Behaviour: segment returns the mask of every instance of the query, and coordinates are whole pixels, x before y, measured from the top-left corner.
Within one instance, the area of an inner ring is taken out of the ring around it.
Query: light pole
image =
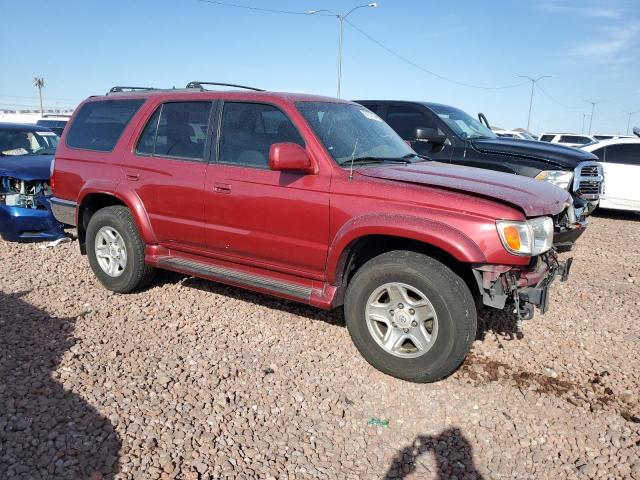
[[[545,78],[552,78],[552,76],[547,75],[541,76],[535,79],[529,76],[523,75],[518,75],[517,78],[523,78],[528,79],[531,83],[531,88],[530,101],[528,118],[527,127],[527,131],[529,131],[531,117],[532,109],[532,105],[534,93],[534,89],[535,83]]]
[[[626,135],[630,135],[629,134],[630,123],[632,115],[637,114],[635,113],[640,113],[640,111],[630,112],[632,111],[626,111],[625,109],[624,113],[628,115],[628,119],[626,131]]]
[[[353,8],[345,14],[339,14],[327,9],[315,10],[311,10],[307,12],[310,16],[322,12],[326,12],[335,17],[339,20],[339,30],[338,53],[337,82],[337,97],[340,98],[341,92],[341,82],[342,60],[343,38],[343,28],[344,20],[353,12],[361,8],[373,8],[377,7],[377,3],[371,3],[363,5],[357,6]]]
[[[590,118],[588,135],[589,134],[590,136],[592,132],[592,123],[595,107],[596,105],[605,101],[606,100],[600,100],[595,102],[588,100],[583,100],[586,102],[591,104],[592,106]]]
[[[582,116],[582,123],[581,134],[584,134],[585,121],[586,117],[586,113],[583,113]]]

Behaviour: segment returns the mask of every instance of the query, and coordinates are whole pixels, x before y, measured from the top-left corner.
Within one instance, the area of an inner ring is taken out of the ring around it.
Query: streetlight
[[[534,89],[535,83],[545,78],[552,78],[552,76],[547,75],[541,76],[535,79],[529,76],[523,75],[517,75],[518,78],[523,78],[528,79],[531,83],[531,88],[530,101],[528,118],[527,127],[527,131],[529,131],[531,117],[533,97],[534,95]]]
[[[635,113],[640,113],[640,111],[630,112],[632,111],[626,111],[626,110],[622,112],[628,115],[628,119],[626,133],[628,136],[629,134],[630,123],[632,115],[637,114]]]
[[[595,106],[600,103],[605,102],[605,100],[600,100],[595,102],[588,100],[584,100],[584,102],[590,103],[592,106],[589,125],[589,130],[588,134],[591,135],[592,131],[592,123],[594,112]]]
[[[335,16],[339,21],[339,32],[338,55],[337,87],[337,97],[340,98],[341,92],[341,80],[342,60],[343,38],[343,24],[345,19],[356,10],[363,8],[374,8],[378,6],[376,2],[358,6],[353,8],[345,14],[339,14],[327,9],[315,10],[311,10],[307,12],[310,16],[318,13],[325,12],[329,13],[331,16]]]

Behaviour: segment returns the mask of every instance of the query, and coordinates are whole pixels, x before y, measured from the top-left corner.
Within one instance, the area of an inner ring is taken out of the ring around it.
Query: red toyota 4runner
[[[108,95],[89,98],[79,106],[64,133],[52,167],[53,211],[60,222],[77,226],[80,247],[100,282],[108,289],[125,294],[148,285],[157,267],[263,292],[327,309],[343,306],[347,328],[358,350],[374,367],[393,376],[417,382],[435,381],[453,372],[464,359],[476,334],[476,307],[483,304],[501,309],[508,305],[518,318],[532,317],[534,305],[546,311],[549,285],[557,275],[567,278],[570,262],[560,263],[552,247],[553,219],[572,204],[568,192],[553,185],[510,174],[432,162],[416,154],[389,126],[367,108],[351,102],[317,96],[256,91],[207,91],[197,82],[182,90],[143,90],[115,87]]]

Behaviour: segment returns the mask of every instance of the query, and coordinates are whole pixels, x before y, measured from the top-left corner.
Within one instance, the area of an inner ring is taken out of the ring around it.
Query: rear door
[[[329,200],[330,172],[320,172],[314,175],[296,172],[282,172],[269,170],[268,159],[270,147],[276,143],[291,142],[305,147],[305,143],[297,128],[282,110],[270,103],[224,102],[219,123],[219,141],[212,147],[212,159],[207,172],[205,190],[205,206],[206,240],[210,255],[239,263],[277,270],[310,278],[322,279],[327,256],[329,232]]]
[[[121,186],[133,190],[142,201],[158,242],[168,247],[183,250],[204,249],[206,245],[204,231],[204,207],[203,194],[208,146],[208,128],[214,105],[211,101],[182,101],[159,104],[140,132],[137,142],[125,154],[125,164]]]
[[[605,150],[603,166],[605,181],[605,192],[604,197],[611,207],[640,210],[640,190],[637,186],[640,178],[640,142],[634,143],[611,145],[607,146]]]

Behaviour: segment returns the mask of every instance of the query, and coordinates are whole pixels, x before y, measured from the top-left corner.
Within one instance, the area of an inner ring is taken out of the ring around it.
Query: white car
[[[597,135],[593,135],[594,138],[599,141],[604,140],[617,139],[636,138],[636,137],[628,135],[615,135],[603,134],[599,134]]]
[[[598,156],[603,167],[604,175],[603,194],[600,199],[599,207],[604,208],[621,210],[640,211],[640,190],[637,183],[640,179],[640,139],[625,138],[623,139],[604,140],[582,148]]]
[[[545,133],[539,136],[538,140],[551,143],[556,143],[568,146],[579,147],[599,141],[595,137],[588,135],[562,133]]]
[[[493,129],[493,132],[500,137],[519,139],[528,140],[538,140],[533,136],[526,131],[514,130],[505,130]]]

